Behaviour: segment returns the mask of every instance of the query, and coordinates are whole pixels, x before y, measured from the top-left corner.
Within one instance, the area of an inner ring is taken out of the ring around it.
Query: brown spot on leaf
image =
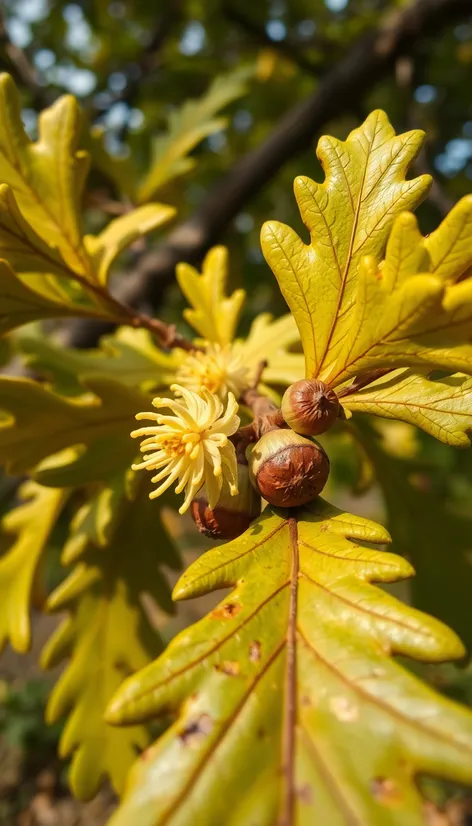
[[[197,718],[189,723],[183,730],[179,732],[179,738],[185,746],[197,746],[206,735],[210,734],[213,728],[213,721],[209,715],[204,713]]]
[[[258,739],[262,739],[266,736],[266,732],[264,728],[260,727],[261,728],[258,728],[256,732],[256,736]]]
[[[402,796],[394,779],[383,777],[376,777],[371,782],[371,790],[375,798],[383,805],[391,808],[395,808],[402,804]]]
[[[306,783],[296,788],[296,795],[300,802],[306,805],[311,805],[314,801],[312,788]]]
[[[256,662],[260,660],[261,654],[261,642],[257,641],[252,641],[249,645],[249,658],[251,662]]]
[[[313,705],[312,704],[310,697],[306,695],[303,695],[301,699],[301,705],[305,707],[309,707]]]
[[[215,668],[219,671],[227,675],[232,676],[238,676],[240,669],[240,664],[236,661],[224,661],[224,662],[216,665]]]
[[[227,603],[219,606],[211,612],[211,616],[216,619],[229,619],[235,616],[240,612],[242,607],[235,603]]]

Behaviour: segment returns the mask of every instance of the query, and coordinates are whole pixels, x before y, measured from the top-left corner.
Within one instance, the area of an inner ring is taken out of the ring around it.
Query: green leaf
[[[470,538],[472,530],[468,501],[462,514],[454,502],[436,482],[440,469],[430,461],[394,455],[364,417],[355,417],[356,431],[372,463],[375,475],[384,497],[394,550],[412,560],[417,574],[411,584],[412,596],[415,605],[439,617],[461,635],[470,652],[472,648],[472,626],[470,620],[470,596],[472,592],[472,566],[470,552]]]
[[[86,246],[92,259],[99,283],[105,286],[108,279],[110,267],[118,255],[125,249],[137,240],[166,223],[176,215],[176,208],[158,203],[150,203],[135,209],[130,212],[111,221],[99,235],[85,237]]]
[[[245,94],[247,90],[247,83],[253,74],[253,67],[239,67],[231,72],[215,78],[206,93],[199,99],[186,101],[182,106],[169,114],[166,134],[156,139],[154,145],[154,160],[147,175],[138,188],[138,200],[142,202],[147,201],[156,191],[173,179],[189,171],[195,165],[195,161],[187,155],[205,138],[227,126],[227,119],[215,116],[220,110]]]
[[[132,428],[135,414],[149,405],[149,399],[134,388],[130,388],[110,379],[98,378],[89,380],[84,384],[90,392],[78,398],[70,399],[58,395],[31,380],[7,377],[0,377],[0,410],[6,414],[0,421],[0,460],[10,474],[21,474],[36,467],[38,463],[67,447],[82,446],[93,451],[95,445],[107,440],[107,447],[115,461],[131,462],[135,452],[129,434]],[[49,485],[62,487],[62,483],[57,483],[49,472]],[[97,465],[95,478],[102,479],[103,468]],[[38,471],[36,478],[42,482],[42,474]]]
[[[57,392],[68,395],[78,395],[84,392],[83,380],[92,377],[103,377],[114,378],[124,384],[148,390],[173,383],[175,375],[182,361],[182,354],[175,350],[166,354],[154,344],[151,334],[146,330],[121,327],[114,334],[102,337],[99,348],[86,350],[63,347],[44,337],[20,334],[17,339],[19,349],[25,361],[35,372],[48,380]]]
[[[228,252],[227,248],[220,246],[211,249],[204,258],[201,275],[194,267],[182,262],[177,266],[176,275],[180,287],[193,309],[184,309],[184,317],[193,328],[206,340],[224,345],[229,344],[233,340],[242,305],[245,299],[245,291],[240,289],[235,291],[228,298],[225,293],[228,277]]]
[[[276,221],[267,222],[262,229],[262,249],[298,325],[305,355],[307,376],[318,376],[323,379],[329,376],[346,340],[351,341],[358,275],[365,255],[380,261],[395,217],[405,209],[414,208],[425,196],[430,184],[429,175],[406,181],[404,176],[423,143],[423,132],[415,131],[396,136],[384,112],[376,111],[343,142],[331,137],[320,138],[317,153],[326,175],[325,183],[319,184],[304,176],[295,179],[295,193],[302,218],[310,233],[310,243],[306,246],[292,229]]]
[[[21,118],[21,106],[19,94],[10,76],[3,73],[0,77],[0,111],[2,115],[0,126],[0,182],[10,185],[23,216],[37,234],[53,248],[58,250],[69,268],[80,275],[91,277],[90,262],[83,246],[80,222],[80,202],[84,183],[88,170],[88,156],[78,148],[81,123],[79,107],[75,99],[69,95],[62,97],[40,115],[38,127],[40,139],[34,144],[26,135]]]
[[[115,478],[111,489],[107,486],[90,502],[87,516],[75,520],[65,554],[70,557],[71,544],[75,544],[74,556],[78,561],[74,570],[50,597],[49,608],[54,611],[67,609],[70,614],[46,645],[42,655],[42,666],[50,669],[68,657],[69,662],[51,694],[46,711],[47,721],[52,723],[64,716],[69,715],[60,742],[61,757],[73,756],[69,779],[74,794],[81,799],[89,799],[95,795],[104,779],[108,776],[117,792],[122,792],[127,772],[136,755],[149,741],[149,731],[142,724],[119,730],[105,723],[103,715],[110,698],[126,676],[147,664],[163,648],[158,633],[151,624],[142,603],[144,595],[152,598],[165,613],[173,610],[168,586],[157,566],[165,563],[175,568],[179,566],[179,559],[160,521],[158,507],[148,499],[148,487],[142,485],[132,491]],[[104,536],[96,532],[100,523],[108,522]],[[103,497],[110,490],[112,495]]]
[[[189,823],[272,826],[276,821],[311,826],[315,821],[332,826],[358,823],[364,826],[424,826],[421,800],[414,778],[418,773],[433,774],[463,782],[472,780],[472,714],[440,696],[403,669],[391,655],[402,655],[432,662],[463,656],[464,650],[456,635],[436,620],[406,606],[370,582],[391,582],[412,575],[411,565],[399,557],[370,548],[366,543],[384,543],[390,538],[383,528],[361,517],[351,516],[319,500],[290,520],[282,513],[268,508],[243,536],[202,556],[186,571],[173,592],[179,600],[230,587],[232,591],[210,614],[180,634],[157,661],[123,683],[107,711],[109,722],[129,724],[170,713],[178,719],[146,753],[131,773],[124,800],[110,823],[117,826],[183,825]]]
[[[386,418],[397,419],[416,425],[439,440],[457,447],[469,447],[470,440],[467,434],[472,428],[472,379],[460,373],[440,378],[434,378],[416,373],[410,370],[397,370],[378,379],[359,391],[343,397],[342,402],[345,409],[352,412],[368,413]]]
[[[0,524],[0,540],[3,553],[0,557],[0,651],[8,640],[16,651],[23,653],[29,650],[31,643],[30,607],[38,571],[49,536],[67,496],[65,491],[42,487],[33,482],[29,481],[22,485],[19,491],[20,504],[5,515]]]

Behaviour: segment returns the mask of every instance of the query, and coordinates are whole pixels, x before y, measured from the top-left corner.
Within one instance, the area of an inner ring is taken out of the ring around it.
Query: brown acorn
[[[282,399],[281,410],[285,422],[296,432],[303,435],[318,435],[329,429],[335,422],[339,414],[340,406],[336,393],[323,382],[317,379],[305,379],[292,384],[286,391]]]
[[[308,439],[289,429],[274,429],[264,434],[254,446],[248,449],[249,472],[252,483],[263,498],[271,504],[280,507],[295,507],[303,505],[315,498],[323,489],[328,478],[330,466],[329,458],[321,446],[312,439]]]
[[[220,498],[215,508],[210,509],[204,487],[200,489],[196,498],[191,502],[191,515],[200,532],[210,538],[231,540],[239,536],[246,531],[252,521],[261,513],[261,501],[250,481],[248,467],[244,461],[238,460],[238,484],[239,494],[231,496],[227,487],[224,483]]]

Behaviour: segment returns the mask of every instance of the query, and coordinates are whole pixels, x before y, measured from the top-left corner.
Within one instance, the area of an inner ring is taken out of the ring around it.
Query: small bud
[[[211,509],[208,504],[204,486],[198,493],[198,497],[191,503],[191,512],[193,519],[201,533],[213,539],[233,539],[239,536],[247,530],[253,520],[261,513],[261,502],[249,479],[248,465],[238,460],[238,484],[239,494],[231,497],[227,484],[223,485],[221,496],[215,508]]]
[[[323,382],[317,379],[305,379],[292,384],[285,392],[282,400],[281,409],[284,420],[295,432],[304,435],[318,435],[329,429],[335,422],[338,416],[340,407],[336,393]]]
[[[264,434],[249,452],[249,470],[251,479],[256,489],[265,500],[278,507],[294,507],[303,505],[315,498],[324,488],[329,474],[330,464],[328,456],[320,445],[312,439],[305,438],[289,429],[275,429]]]

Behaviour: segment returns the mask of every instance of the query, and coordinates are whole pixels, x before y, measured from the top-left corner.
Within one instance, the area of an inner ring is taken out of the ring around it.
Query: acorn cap
[[[328,478],[330,466],[329,459],[322,447],[315,441],[304,437],[289,429],[275,429],[264,434],[254,446],[248,449],[248,457],[250,478],[258,493],[271,504],[280,507],[295,507],[300,506],[314,499],[323,489]]]
[[[317,379],[305,379],[294,383],[286,390],[282,399],[281,410],[285,422],[296,432],[303,435],[318,435],[329,429],[335,422],[339,414],[340,406],[336,393],[323,382]]]

